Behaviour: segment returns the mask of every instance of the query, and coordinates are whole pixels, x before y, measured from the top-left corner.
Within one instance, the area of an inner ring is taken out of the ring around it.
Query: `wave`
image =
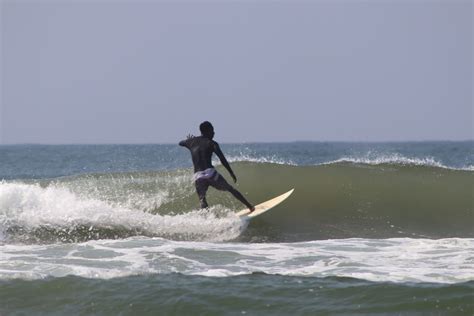
[[[474,237],[472,222],[474,211],[473,172],[422,165],[347,163],[341,162],[316,166],[295,166],[269,163],[237,162],[232,166],[239,179],[238,189],[255,203],[266,200],[291,188],[295,188],[295,192],[287,201],[270,212],[253,220],[248,227],[233,214],[244,207],[227,193],[210,189],[208,200],[214,206],[207,210],[197,210],[198,202],[192,182],[192,170],[176,170],[172,171],[92,174],[46,180],[12,181],[0,183],[0,240],[28,242],[77,241],[106,238],[121,238],[140,235],[182,240],[295,241],[354,237],[369,238],[418,237],[432,238]],[[220,173],[227,175],[219,165]]]

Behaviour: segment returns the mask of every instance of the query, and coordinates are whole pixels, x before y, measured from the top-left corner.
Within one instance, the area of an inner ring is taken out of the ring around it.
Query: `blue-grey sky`
[[[190,133],[198,133],[199,122],[210,120],[216,128],[216,140],[223,142],[284,141],[305,140],[325,141],[444,140],[473,139],[473,2],[469,0],[409,0],[219,1],[126,1],[98,0],[44,1],[1,0],[1,80],[0,143],[175,143]]]

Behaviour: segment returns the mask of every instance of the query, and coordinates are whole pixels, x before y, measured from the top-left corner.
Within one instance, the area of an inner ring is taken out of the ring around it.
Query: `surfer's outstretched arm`
[[[214,151],[219,158],[222,164],[227,170],[235,182],[237,182],[236,176],[235,175],[229,164],[226,159],[217,142],[214,142]]]
[[[193,135],[189,134],[188,135],[186,139],[179,142],[179,145],[185,147],[189,148],[189,144],[190,142],[194,137]]]

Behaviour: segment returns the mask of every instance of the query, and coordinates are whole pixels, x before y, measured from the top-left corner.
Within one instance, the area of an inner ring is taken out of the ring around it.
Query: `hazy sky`
[[[191,132],[197,133],[200,121],[210,120],[216,128],[216,140],[223,142],[317,140],[375,141],[380,140],[448,140],[473,139],[473,1],[422,0],[244,1],[115,1],[109,0],[41,1],[1,0],[1,57],[2,95],[0,107],[0,143],[175,143]]]

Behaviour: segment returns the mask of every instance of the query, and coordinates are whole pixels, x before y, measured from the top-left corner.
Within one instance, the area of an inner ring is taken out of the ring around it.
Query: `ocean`
[[[474,315],[474,141],[459,142],[396,142],[374,143],[317,142],[220,144],[238,178],[236,186],[252,203],[257,204],[294,188],[296,192],[279,206],[249,222],[240,219],[234,214],[244,207],[228,193],[210,189],[208,195],[209,208],[201,210],[192,181],[193,173],[189,151],[177,145],[0,145],[0,315],[245,315]],[[218,171],[232,183],[227,171],[215,160]]]

